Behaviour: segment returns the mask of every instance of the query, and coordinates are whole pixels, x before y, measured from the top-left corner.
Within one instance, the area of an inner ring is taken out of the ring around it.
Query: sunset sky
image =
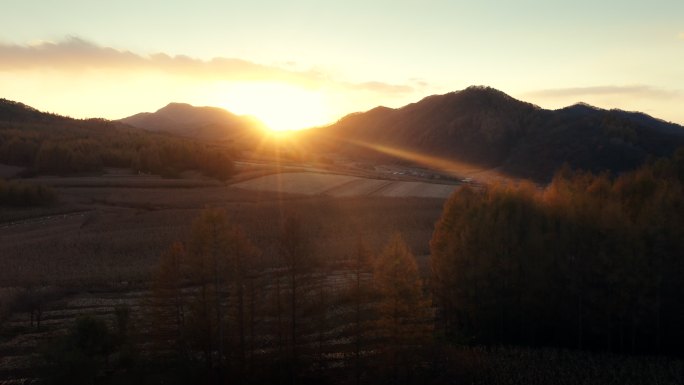
[[[223,107],[235,113],[254,115],[276,128],[296,128],[327,123],[349,113],[382,105],[398,107],[431,94],[455,91],[471,85],[487,85],[546,108],[556,108],[582,101],[605,108],[637,110],[684,125],[684,0],[560,1],[350,1],[197,1],[180,3],[167,1],[0,0],[0,97],[19,101],[42,110],[78,117],[122,118],[138,112],[157,110],[172,101]]]

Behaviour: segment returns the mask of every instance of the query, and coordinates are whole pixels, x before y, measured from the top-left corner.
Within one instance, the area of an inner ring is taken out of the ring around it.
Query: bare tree
[[[298,336],[299,332],[298,325],[299,309],[298,304],[304,299],[299,297],[300,292],[304,289],[304,285],[307,280],[311,278],[310,273],[315,266],[314,259],[309,250],[306,238],[299,219],[289,215],[282,224],[280,236],[279,249],[286,276],[289,299],[290,310],[289,314],[290,328],[289,338],[290,342],[290,359],[291,363],[290,372],[290,377],[293,382],[295,379],[298,367]]]

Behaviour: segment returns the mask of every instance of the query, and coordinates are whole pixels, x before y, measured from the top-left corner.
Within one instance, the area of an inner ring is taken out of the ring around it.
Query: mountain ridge
[[[511,176],[536,180],[542,182],[549,181],[557,169],[563,165],[594,172],[608,171],[615,174],[634,169],[649,159],[671,155],[675,149],[684,145],[684,127],[640,112],[632,112],[615,109],[607,110],[581,102],[554,110],[547,109],[519,100],[491,87],[473,86],[460,91],[428,96],[399,108],[379,106],[367,111],[348,114],[332,124],[296,133],[301,143],[308,144],[311,152],[337,152],[350,158],[398,157],[380,153],[369,148],[390,148],[500,171]],[[236,115],[219,107],[196,107],[186,103],[170,103],[153,113],[141,113],[116,121],[100,119],[79,120],[39,111],[21,103],[0,99],[0,121],[15,122],[66,123],[80,125],[90,121],[98,121],[197,139],[231,142],[247,146],[257,143],[263,132],[263,124],[254,118]]]
[[[519,100],[491,87],[473,86],[460,91],[426,97],[417,102],[398,108],[377,107],[362,113],[349,114],[334,123],[319,130],[320,134],[339,144],[342,151],[360,156],[368,152],[343,142],[366,143],[414,151],[460,162],[465,162],[487,168],[498,168],[512,176],[548,181],[558,167],[567,162],[572,167],[597,172],[606,170],[617,173],[633,169],[650,158],[670,155],[678,146],[684,146],[684,127],[638,112],[629,112],[615,109],[607,110],[581,103],[555,110],[550,110]]]

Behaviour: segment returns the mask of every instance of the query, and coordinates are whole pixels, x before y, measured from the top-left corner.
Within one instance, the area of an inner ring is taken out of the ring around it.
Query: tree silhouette
[[[250,329],[253,330],[254,324],[254,282],[251,276],[258,267],[255,258],[259,254],[259,250],[254,246],[245,233],[240,227],[233,225],[228,230],[228,256],[229,260],[228,269],[229,278],[233,288],[235,315],[237,323],[237,376],[240,381],[244,381],[244,370],[246,363],[246,336],[247,332],[245,324],[247,317],[247,307],[245,291],[248,285],[250,286],[252,306],[250,306]],[[254,339],[254,332],[250,333],[252,340]],[[250,345],[254,342],[250,341]]]
[[[284,267],[286,278],[289,301],[289,319],[290,325],[289,339],[290,347],[289,351],[290,367],[290,375],[292,382],[297,375],[298,365],[298,340],[299,328],[298,330],[299,304],[303,299],[299,297],[304,281],[310,278],[306,276],[313,268],[312,259],[302,228],[301,222],[297,217],[291,216],[287,216],[281,226],[279,245],[280,256]]]
[[[376,304],[377,318],[377,332],[383,342],[385,355],[391,374],[395,381],[399,381],[398,375],[400,368],[404,369],[407,376],[411,373],[411,368],[417,363],[412,359],[419,348],[429,341],[432,328],[432,313],[429,300],[425,296],[415,259],[401,235],[395,234],[375,260],[373,271],[373,278],[379,298]]]
[[[544,190],[528,185],[490,186],[479,191],[463,187],[449,199],[431,240],[433,287],[445,335],[464,343],[490,344],[545,345],[626,352],[677,352],[679,343],[684,342],[684,333],[677,325],[684,321],[678,304],[684,299],[683,270],[680,257],[684,252],[683,229],[684,207],[684,192],[681,168],[684,151],[671,158],[659,160],[619,177],[561,169]]]
[[[183,292],[183,287],[187,284],[185,275],[187,269],[185,265],[187,256],[184,246],[179,242],[174,242],[166,251],[162,253],[152,289],[153,293],[151,307],[154,319],[154,329],[157,335],[157,340],[164,344],[169,341],[173,341],[173,347],[181,359],[187,356],[186,323],[187,299]]]
[[[373,290],[370,278],[372,271],[372,256],[367,244],[360,235],[356,245],[356,250],[349,263],[348,267],[351,272],[352,278],[349,283],[351,300],[353,304],[353,351],[355,383],[359,385],[363,369],[363,360],[361,354],[367,339],[372,332],[372,327],[369,321],[369,305],[372,299]]]
[[[247,331],[246,324],[247,316],[246,286],[250,286],[250,299],[254,301],[255,292],[252,280],[258,251],[241,228],[228,223],[225,211],[218,209],[207,209],[193,222],[187,252],[180,242],[174,243],[162,256],[153,288],[152,315],[159,326],[160,341],[174,341],[180,358],[187,359],[193,349],[202,351],[209,374],[215,370],[217,379],[221,382],[235,357],[235,376],[242,382],[245,378]],[[254,316],[253,306],[249,309],[251,325],[253,329]],[[252,330],[252,342],[255,337]]]

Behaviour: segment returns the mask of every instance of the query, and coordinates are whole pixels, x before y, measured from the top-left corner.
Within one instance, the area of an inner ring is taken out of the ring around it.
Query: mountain
[[[144,112],[119,120],[124,123],[151,131],[163,132],[183,136],[209,140],[226,140],[253,134],[254,130],[263,127],[263,123],[252,117],[236,115],[226,110],[215,107],[196,107],[189,104],[179,103],[171,103],[153,113]]]
[[[70,118],[54,114],[42,112],[34,108],[18,102],[0,98],[0,122],[28,123],[55,122],[64,122],[70,120]]]
[[[0,167],[19,168],[23,176],[40,175],[100,174],[105,168],[123,168],[170,177],[174,177],[187,170],[199,171],[205,175],[223,180],[233,174],[233,160],[237,151],[233,145],[222,145],[218,143],[207,143],[163,133],[152,132],[117,121],[102,119],[78,119],[42,112],[21,103],[0,99]]]
[[[635,168],[649,158],[670,155],[678,146],[684,146],[684,127],[657,119],[644,114],[615,110],[605,110],[581,103],[558,110],[549,110],[515,99],[500,91],[487,87],[474,86],[461,91],[427,97],[418,102],[396,109],[378,107],[366,112],[347,115],[335,123],[316,132],[321,136],[337,144],[340,151],[357,156],[367,155],[366,144],[378,145],[499,170],[512,176],[547,181],[564,162],[572,167],[597,172],[606,170],[616,173]]]

